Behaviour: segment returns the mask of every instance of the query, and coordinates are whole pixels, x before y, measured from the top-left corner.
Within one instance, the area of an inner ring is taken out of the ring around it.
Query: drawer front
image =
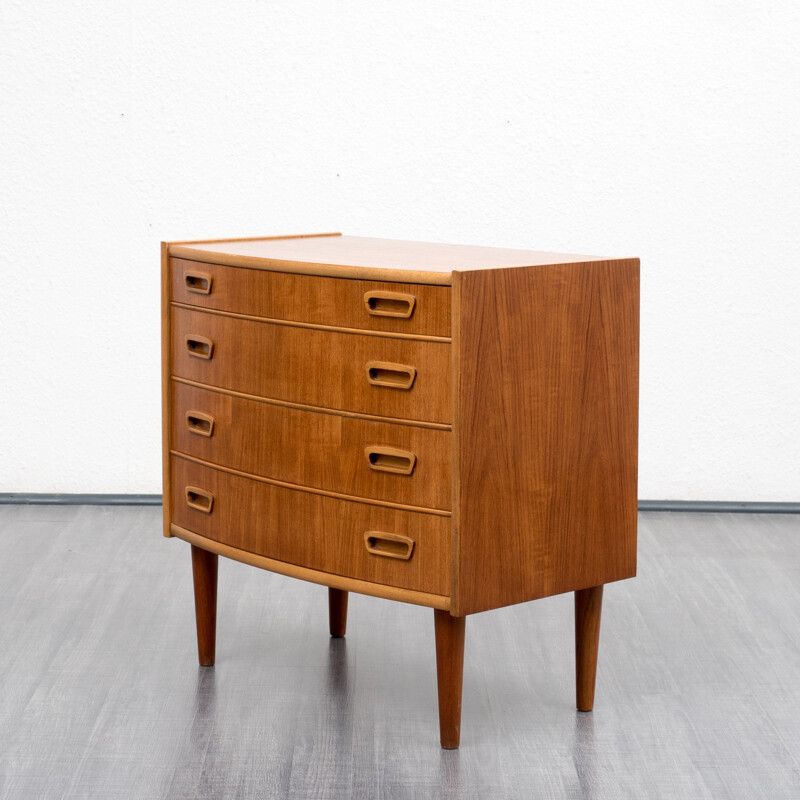
[[[381,584],[447,596],[450,592],[450,518],[422,513],[396,510],[281,487],[207,468],[177,457],[172,457],[171,518],[173,523],[200,535],[242,550],[307,568]]]
[[[422,507],[450,510],[451,432],[373,421],[299,409],[247,399],[173,382],[172,387],[171,448],[206,461],[264,477],[345,494]]]
[[[170,262],[171,278],[171,296],[174,301],[219,310],[278,319],[351,328],[422,335],[450,337],[451,295],[449,287],[333,278],[223,266],[172,258]]]
[[[172,327],[171,354],[173,375],[195,381],[248,394],[310,405],[398,418],[449,424],[451,417],[450,369],[450,344],[347,333],[256,321],[174,307],[171,311]]]

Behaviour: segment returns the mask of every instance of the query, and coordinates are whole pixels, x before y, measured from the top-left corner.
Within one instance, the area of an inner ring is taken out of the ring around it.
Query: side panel
[[[162,377],[162,477],[164,536],[171,537],[170,526],[170,491],[171,481],[170,468],[171,386],[170,375],[171,371],[170,360],[170,289],[169,244],[162,241],[161,246],[161,355]]]
[[[455,433],[459,440],[456,479],[454,614],[467,614],[632,577],[636,572],[639,262],[635,259],[459,273],[455,278],[458,331],[453,337],[457,369]]]

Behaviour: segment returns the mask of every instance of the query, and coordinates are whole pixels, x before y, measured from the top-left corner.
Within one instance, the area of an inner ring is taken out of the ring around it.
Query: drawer
[[[208,308],[270,318],[359,329],[450,337],[451,297],[450,287],[399,283],[391,283],[327,277],[224,266],[172,258],[170,262],[171,297],[174,301]]]
[[[447,596],[450,592],[450,518],[418,512],[403,511],[281,487],[202,466],[173,456],[171,460],[171,518],[173,523],[200,535],[242,550],[307,568],[381,584]],[[369,544],[377,552],[370,552],[366,538],[368,534],[374,537]],[[211,505],[208,511],[198,508]]]
[[[449,424],[451,417],[450,366],[450,344],[349,333],[250,320],[174,307],[171,311],[171,369],[173,375],[194,381],[257,396],[322,407],[399,418]]]
[[[334,492],[416,506],[448,510],[451,504],[451,432],[340,416],[237,397],[172,381],[171,448],[209,462],[260,476]]]

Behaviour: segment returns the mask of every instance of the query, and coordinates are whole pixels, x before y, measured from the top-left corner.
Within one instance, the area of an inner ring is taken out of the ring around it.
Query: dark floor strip
[[[145,506],[162,505],[162,494],[77,494],[55,493],[0,493],[0,504],[53,505],[80,505]]]
[[[163,497],[159,494],[77,494],[55,493],[0,493],[0,504],[53,505],[73,505],[152,506],[161,505]],[[800,513],[800,502],[753,502],[719,501],[647,500],[638,500],[639,511],[698,512],[725,513],[770,513],[793,514]]]
[[[639,511],[699,512],[726,513],[770,513],[793,514],[800,513],[800,502],[748,502],[726,501],[694,501],[672,500],[638,500]]]

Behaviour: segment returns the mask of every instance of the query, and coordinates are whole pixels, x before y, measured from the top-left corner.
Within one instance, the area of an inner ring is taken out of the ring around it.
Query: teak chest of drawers
[[[441,744],[447,748],[459,744],[465,616],[568,591],[575,592],[577,707],[592,709],[603,585],[636,574],[639,261],[499,249],[322,235],[167,243],[162,246],[164,505],[165,534],[191,543],[200,664],[214,664],[218,555],[328,586],[331,636],[344,636],[349,590],[434,608]]]

